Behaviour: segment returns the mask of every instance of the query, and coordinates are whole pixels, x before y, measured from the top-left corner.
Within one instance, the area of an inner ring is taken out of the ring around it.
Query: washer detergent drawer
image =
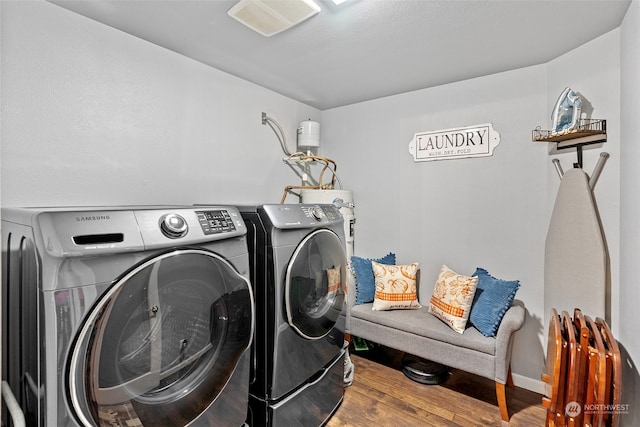
[[[344,395],[344,387],[343,383],[345,350],[343,349],[333,361],[322,370],[320,376],[311,382],[304,385],[297,390],[290,396],[268,408],[270,421],[269,425],[276,426],[289,426],[293,425],[315,427],[322,425],[332,416],[342,402]]]

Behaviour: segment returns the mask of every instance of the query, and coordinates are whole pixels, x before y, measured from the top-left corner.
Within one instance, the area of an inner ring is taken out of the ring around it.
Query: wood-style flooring
[[[361,353],[351,353],[351,359],[355,366],[354,383],[345,389],[344,401],[327,424],[328,427],[353,427],[374,426],[378,427],[471,426],[496,426],[527,427],[544,426],[546,412],[541,403],[541,395],[516,387],[512,389],[507,388],[507,403],[511,418],[508,424],[501,421],[495,393],[495,383],[487,379],[461,371],[453,370],[447,381],[440,385],[423,385],[408,379],[401,371],[402,354],[385,348]]]

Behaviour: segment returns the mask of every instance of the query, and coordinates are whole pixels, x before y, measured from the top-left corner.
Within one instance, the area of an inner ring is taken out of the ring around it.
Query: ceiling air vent
[[[228,11],[228,15],[255,31],[267,37],[272,36],[292,27],[319,13],[320,9],[312,0],[242,0]]]

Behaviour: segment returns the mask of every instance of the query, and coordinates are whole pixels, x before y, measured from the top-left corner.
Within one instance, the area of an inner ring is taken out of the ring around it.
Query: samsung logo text
[[[86,216],[76,217],[76,221],[78,222],[93,221],[103,221],[110,220],[110,216],[108,215],[97,215],[93,216]]]

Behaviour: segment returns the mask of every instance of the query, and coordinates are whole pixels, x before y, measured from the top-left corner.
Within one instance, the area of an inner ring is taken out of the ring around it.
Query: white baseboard
[[[537,380],[517,374],[512,374],[512,376],[515,386],[526,389],[539,394],[544,394],[545,390],[545,384],[541,380]]]

